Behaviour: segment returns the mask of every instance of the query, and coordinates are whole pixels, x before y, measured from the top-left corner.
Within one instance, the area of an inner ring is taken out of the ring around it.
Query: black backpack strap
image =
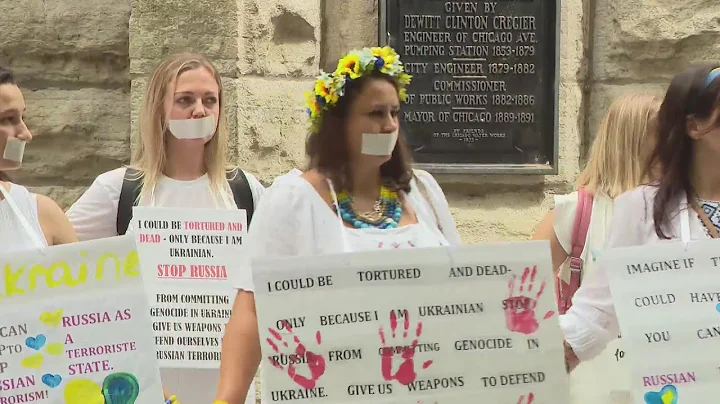
[[[142,186],[137,170],[129,168],[127,168],[124,177],[119,198],[116,225],[118,235],[125,235],[128,229],[132,216],[132,210],[134,205],[135,205]]]
[[[236,169],[228,174],[228,182],[233,194],[236,205],[239,209],[245,209],[247,214],[247,224],[250,225],[254,211],[254,200],[251,187],[245,173],[240,169]]]

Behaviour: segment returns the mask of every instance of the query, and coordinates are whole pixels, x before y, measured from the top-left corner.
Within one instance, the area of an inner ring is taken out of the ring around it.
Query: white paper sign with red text
[[[235,292],[228,280],[232,271],[250,271],[243,246],[246,238],[246,214],[244,210],[189,209],[143,207],[134,207],[133,224],[144,277],[149,294],[157,354],[161,368],[219,368],[222,336],[231,311]]]
[[[263,358],[263,402],[389,403],[492,404],[568,404],[568,381],[563,358],[562,335],[557,318],[548,242],[523,242],[470,246],[379,251],[298,258],[257,260],[252,262],[256,304]]]

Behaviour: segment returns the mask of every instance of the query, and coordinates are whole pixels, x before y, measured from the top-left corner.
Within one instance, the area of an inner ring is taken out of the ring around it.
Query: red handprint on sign
[[[517,404],[532,404],[534,401],[534,395],[533,393],[529,393],[527,397],[527,401],[525,401],[525,395],[520,396],[519,400]]]
[[[322,356],[307,350],[305,346],[294,333],[290,324],[286,322],[284,327],[293,338],[296,347],[293,355],[283,355],[288,357],[287,373],[294,382],[303,388],[308,389],[314,388],[318,379],[325,373],[325,360]],[[277,342],[270,338],[266,338],[267,342],[276,353],[280,354],[278,343],[288,348],[289,344],[283,338],[279,331],[269,327],[269,332]],[[304,376],[297,373],[296,365],[301,362],[305,361],[310,373],[309,377]],[[279,361],[277,357],[269,357],[271,364],[280,370],[284,370],[283,366]],[[318,330],[315,335],[317,344],[321,344],[321,334]]]
[[[505,311],[506,323],[508,330],[525,334],[532,334],[540,327],[536,318],[535,309],[538,301],[542,295],[546,285],[546,281],[543,281],[534,297],[527,296],[532,293],[537,272],[537,267],[533,266],[532,270],[528,267],[525,268],[521,280],[518,295],[514,295],[516,275],[512,275],[508,283],[509,289],[509,297],[503,302]],[[548,311],[543,318],[547,319],[555,315],[554,311]],[[528,277],[530,278],[528,283]]]
[[[408,385],[416,380],[417,375],[414,368],[414,360],[415,350],[418,345],[418,339],[422,332],[422,322],[418,322],[416,328],[415,337],[410,345],[402,344],[398,346],[387,346],[386,342],[385,333],[382,326],[379,329],[379,335],[382,346],[381,350],[382,354],[381,365],[382,376],[387,381],[397,380],[401,385]],[[390,317],[391,338],[395,338],[398,324],[398,320],[396,312],[391,310]],[[404,309],[404,326],[402,338],[404,343],[408,335],[410,324],[408,311]],[[392,373],[393,360],[396,353],[396,349],[401,351],[401,362],[396,372]],[[431,360],[423,363],[422,368],[426,369],[432,364]]]

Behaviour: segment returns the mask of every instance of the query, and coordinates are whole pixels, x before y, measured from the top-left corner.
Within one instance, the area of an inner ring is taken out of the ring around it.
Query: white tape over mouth
[[[362,146],[361,153],[366,155],[379,156],[390,156],[395,148],[398,136],[398,130],[391,133],[380,133],[376,134],[366,133],[362,133]]]
[[[6,142],[3,154],[3,159],[19,163],[21,163],[23,159],[25,147],[27,142],[23,140],[15,138],[8,138]]]
[[[193,119],[171,120],[169,122],[169,130],[173,136],[179,139],[201,139],[213,135],[215,132],[215,119],[214,115],[209,115],[203,118]]]

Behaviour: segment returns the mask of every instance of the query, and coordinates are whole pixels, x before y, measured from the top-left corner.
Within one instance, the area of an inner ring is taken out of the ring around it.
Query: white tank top
[[[24,187],[11,183],[9,191],[0,184],[0,191],[4,198],[0,203],[0,248],[3,253],[47,247],[47,242],[44,236],[39,220],[36,196],[32,194]]]
[[[417,223],[391,229],[380,229],[374,228],[352,229],[345,226],[341,216],[337,197],[332,182],[328,179],[328,183],[336,210],[343,241],[343,252],[363,251],[375,249],[398,249],[449,246],[449,242],[438,228],[434,226],[430,226],[418,216]],[[408,198],[405,203],[409,203]]]

